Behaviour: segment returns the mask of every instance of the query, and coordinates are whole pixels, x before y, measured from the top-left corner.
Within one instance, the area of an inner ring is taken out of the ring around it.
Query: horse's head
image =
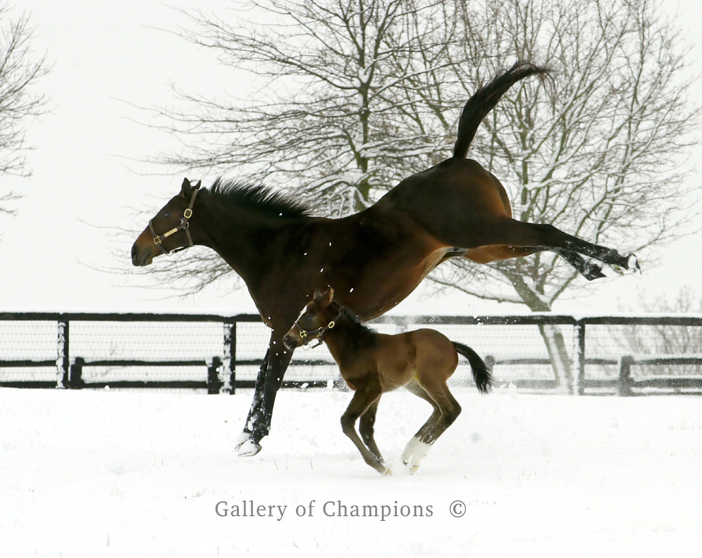
[[[334,290],[330,287],[324,294],[316,290],[311,301],[303,309],[292,327],[283,338],[283,343],[289,351],[301,345],[306,345],[311,341],[317,339],[322,342],[324,333],[335,326],[335,320],[339,318],[340,310],[339,304],[333,303]]]
[[[134,266],[145,266],[151,264],[154,257],[187,248],[193,245],[193,239],[190,229],[190,219],[195,211],[194,207],[200,185],[200,180],[191,184],[187,178],[183,182],[180,193],[174,197],[150,220],[148,225],[136,240],[132,248],[132,261]]]

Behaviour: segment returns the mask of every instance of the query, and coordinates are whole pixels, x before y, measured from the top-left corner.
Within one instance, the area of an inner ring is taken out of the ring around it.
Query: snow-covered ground
[[[381,477],[361,460],[352,444],[342,435],[338,420],[351,394],[320,390],[280,392],[272,430],[259,456],[240,459],[231,448],[242,426],[251,396],[246,390],[234,396],[0,389],[0,556],[128,557],[193,556],[485,556],[489,557],[566,556],[699,556],[702,549],[702,399],[682,396],[635,398],[526,395],[507,390],[484,396],[465,388],[454,390],[464,413],[437,443],[414,477],[407,474],[397,460],[404,445],[429,414],[429,406],[406,392],[385,395],[379,407],[377,442],[393,469],[392,477]]]

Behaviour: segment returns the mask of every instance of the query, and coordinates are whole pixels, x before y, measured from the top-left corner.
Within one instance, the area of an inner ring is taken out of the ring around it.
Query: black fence
[[[61,313],[0,313],[0,386],[36,388],[186,388],[226,394],[244,388],[252,388],[268,344],[269,331],[257,315],[117,314]],[[491,365],[499,386],[514,385],[522,390],[553,391],[580,394],[702,393],[702,317],[680,316],[610,317],[575,318],[570,315],[532,315],[518,316],[412,316],[408,317],[386,316],[369,324],[385,334],[425,327],[438,329],[454,340],[472,345]],[[324,346],[313,353],[298,350],[287,373],[284,387],[331,388],[342,385],[335,363]],[[466,362],[461,364],[451,382],[469,385],[473,382]]]

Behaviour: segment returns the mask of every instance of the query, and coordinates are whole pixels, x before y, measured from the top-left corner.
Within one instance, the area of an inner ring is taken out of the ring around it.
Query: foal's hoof
[[[262,448],[260,444],[256,442],[251,438],[240,445],[238,452],[239,457],[248,457],[253,456],[259,453]]]

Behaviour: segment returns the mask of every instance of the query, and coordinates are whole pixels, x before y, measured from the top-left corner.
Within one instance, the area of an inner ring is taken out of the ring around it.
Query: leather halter
[[[193,192],[189,205],[184,211],[183,217],[180,220],[180,224],[162,235],[157,234],[153,226],[153,219],[150,220],[148,225],[154,241],[164,255],[166,255],[180,251],[194,245],[191,234],[189,230],[189,220],[193,214],[193,208],[199,189],[195,188]],[[167,251],[163,246],[162,241],[181,230],[185,230],[188,241],[188,246],[182,246]]]
[[[304,330],[300,325],[297,319],[294,323],[294,327],[298,329],[300,338],[303,340],[303,344],[307,347],[307,338],[316,339],[319,341],[317,345],[311,346],[308,348],[315,348],[323,344],[323,337],[326,332],[336,326],[336,321],[341,317],[343,310],[341,307],[338,314],[335,319],[330,321],[326,326],[321,326],[313,330]]]

